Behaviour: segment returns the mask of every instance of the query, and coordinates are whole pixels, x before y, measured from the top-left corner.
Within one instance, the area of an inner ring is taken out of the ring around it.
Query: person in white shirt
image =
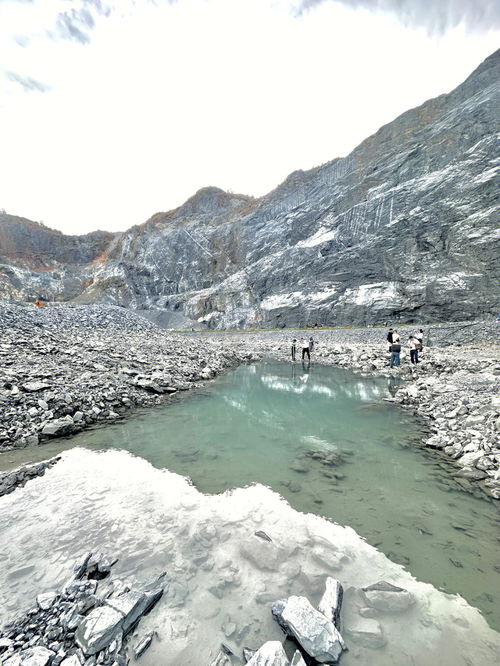
[[[420,347],[420,343],[418,339],[411,334],[408,341],[408,346],[410,350],[410,358],[412,364],[416,364],[419,362],[418,357],[418,348]]]
[[[303,338],[301,338],[299,342],[300,346],[302,349],[302,359],[303,361],[306,354],[307,356],[310,361],[310,357],[309,342],[307,341]]]

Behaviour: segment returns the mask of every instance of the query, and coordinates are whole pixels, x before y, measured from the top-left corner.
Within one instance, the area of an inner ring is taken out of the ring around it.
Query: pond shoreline
[[[500,499],[500,449],[499,445],[500,423],[500,363],[497,346],[487,338],[493,339],[498,330],[479,321],[477,324],[458,324],[436,325],[430,330],[435,346],[426,346],[417,366],[409,364],[409,351],[403,347],[401,367],[389,368],[388,346],[385,340],[385,331],[378,329],[292,332],[292,337],[313,337],[315,341],[311,362],[345,368],[366,376],[383,376],[403,380],[403,385],[394,390],[393,402],[421,417],[432,433],[422,443],[423,447],[430,449],[454,464],[445,466],[451,473],[454,481],[462,490],[490,500]],[[221,341],[252,354],[257,347],[261,356],[290,361],[290,332],[279,332],[219,334]],[[403,342],[415,328],[401,327],[400,331]],[[460,344],[448,345],[449,337]]]
[[[394,402],[422,417],[433,433],[421,444],[455,462],[454,481],[465,491],[492,499],[500,499],[500,401],[498,397],[500,366],[497,349],[493,343],[498,330],[493,323],[478,322],[434,325],[426,332],[424,353],[418,366],[411,366],[405,357],[400,368],[389,368],[385,330],[372,328],[331,330],[222,332],[169,334],[130,311],[109,305],[65,306],[40,311],[31,306],[0,304],[2,323],[0,403],[0,455],[13,449],[43,445],[44,440],[71,436],[85,429],[116,422],[132,415],[139,409],[166,404],[171,396],[196,387],[242,364],[267,357],[290,361],[290,339],[313,336],[316,342],[312,355],[312,363],[337,366],[367,375],[394,377],[404,380],[404,385],[394,391]],[[399,328],[403,340],[416,328]]]

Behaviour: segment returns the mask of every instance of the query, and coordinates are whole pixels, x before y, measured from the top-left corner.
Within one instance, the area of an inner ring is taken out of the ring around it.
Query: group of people
[[[297,342],[297,339],[292,339],[291,346],[291,354],[292,362],[296,360],[297,345],[302,352],[302,359],[303,361],[306,355],[309,361],[311,357],[310,355],[312,351],[314,346],[314,342],[313,337],[310,337],[308,341],[304,338],[300,338]]]
[[[390,367],[400,366],[400,355],[402,347],[401,339],[396,329],[390,329],[387,336],[387,340],[391,354],[390,361]],[[423,343],[424,333],[423,329],[419,329],[414,335],[410,335],[406,345],[410,351],[410,362],[415,365],[419,363],[419,352],[422,352],[423,348]]]

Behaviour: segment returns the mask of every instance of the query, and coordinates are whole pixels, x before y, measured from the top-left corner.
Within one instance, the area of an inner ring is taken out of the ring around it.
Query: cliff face
[[[272,192],[259,200],[226,193],[216,188],[205,188],[173,212],[157,214],[147,222],[122,234],[95,233],[80,237],[67,237],[25,220],[2,215],[0,221],[0,297],[29,298],[38,295],[57,300],[108,301],[151,311],[149,315],[175,327],[202,325],[213,327],[288,326],[311,324],[365,324],[386,321],[435,321],[464,319],[495,312],[499,270],[498,259],[497,157],[500,51],[492,55],[457,89],[410,110],[364,141],[350,155],[306,172],[295,172]]]

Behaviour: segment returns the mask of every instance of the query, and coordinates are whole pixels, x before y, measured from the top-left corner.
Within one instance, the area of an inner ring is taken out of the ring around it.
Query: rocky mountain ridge
[[[336,325],[381,323],[386,320],[405,322],[458,320],[490,315],[498,308],[495,298],[499,285],[497,155],[500,50],[479,66],[464,83],[453,90],[399,116],[359,145],[350,155],[307,171],[293,172],[280,186],[260,199],[228,193],[214,187],[204,188],[176,210],[157,214],[143,224],[117,234],[98,232],[84,236],[66,236],[14,216],[0,215],[0,298],[30,300],[39,296],[51,300],[81,302],[103,301],[145,311],[150,318],[170,327],[242,328],[256,326],[302,326],[316,323]]]

